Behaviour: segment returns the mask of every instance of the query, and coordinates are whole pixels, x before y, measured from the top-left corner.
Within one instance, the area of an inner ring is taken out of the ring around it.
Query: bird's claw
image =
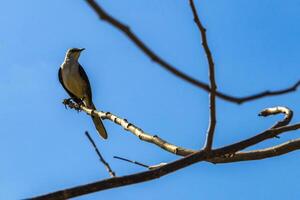
[[[63,103],[66,109],[69,107],[67,106],[70,106],[73,102],[72,103],[72,98],[67,98],[69,99],[64,99],[62,103]]]

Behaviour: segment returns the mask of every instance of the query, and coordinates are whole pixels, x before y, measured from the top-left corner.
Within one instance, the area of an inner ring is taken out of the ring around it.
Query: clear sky
[[[38,195],[107,178],[108,174],[100,163],[84,134],[85,129],[89,131],[107,160],[119,176],[139,172],[145,169],[111,158],[116,155],[140,161],[148,165],[174,161],[177,157],[154,146],[140,141],[134,136],[109,121],[104,122],[110,138],[106,142],[98,137],[90,119],[86,114],[64,109],[61,101],[68,96],[58,82],[57,71],[64,58],[66,49],[72,47],[85,47],[80,60],[90,78],[95,103],[99,109],[112,112],[131,121],[149,133],[158,135],[171,142],[188,148],[199,149],[203,144],[208,122],[208,94],[201,90],[175,77],[150,60],[115,28],[100,20],[84,1],[64,0],[41,1],[37,0],[2,1],[0,9],[0,64],[1,68],[0,85],[1,94],[0,137],[0,199],[19,199]],[[280,89],[292,85],[299,79],[300,27],[300,2],[296,0],[242,1],[238,0],[218,1],[195,1],[200,16],[206,28],[210,47],[215,58],[217,83],[220,90],[236,96],[248,95],[267,89]],[[295,200],[299,198],[300,152],[293,152],[287,155],[264,160],[218,165],[199,163],[157,180],[91,194],[78,199],[194,199],[242,199],[246,200],[281,199]],[[156,52],[179,69],[200,80],[207,82],[207,64],[203,52],[199,33],[194,23],[188,0],[147,0],[102,1],[101,5],[112,15],[131,26],[132,30]],[[269,127],[283,116],[261,118],[256,115],[262,109],[279,105],[288,106],[295,111],[294,123],[300,120],[299,91],[291,94],[258,100],[240,106],[217,99],[217,126],[214,146],[219,147],[247,138]],[[255,146],[255,148],[268,147],[300,136],[298,130]]]

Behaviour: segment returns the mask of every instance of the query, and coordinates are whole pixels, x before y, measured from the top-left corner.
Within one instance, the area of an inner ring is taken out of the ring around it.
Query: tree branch
[[[168,163],[161,163],[154,165],[152,165],[150,166],[137,161],[135,161],[128,159],[117,156],[114,156],[114,158],[128,162],[134,164],[141,166],[145,168],[149,168],[147,169],[152,170],[165,165]]]
[[[100,162],[102,162],[108,172],[111,177],[115,177],[116,175],[114,171],[113,172],[110,166],[105,160],[101,154],[98,148],[92,138],[89,134],[87,130],[85,133],[85,134],[90,142],[94,148],[95,151],[99,158]]]
[[[300,148],[300,139],[293,140],[270,148],[259,150],[244,152],[238,152],[263,141],[289,131],[300,129],[300,123],[292,125],[285,125],[291,121],[292,114],[282,107],[275,109],[261,112],[261,115],[265,115],[283,113],[286,115],[284,119],[271,128],[245,140],[210,151],[202,150],[196,152],[192,150],[182,148],[169,143],[156,136],[152,136],[146,133],[139,128],[123,119],[116,116],[108,112],[107,113],[89,109],[82,105],[76,108],[82,110],[88,114],[94,116],[98,116],[104,119],[108,119],[121,126],[126,130],[131,132],[142,140],[152,143],[174,154],[186,156],[182,158],[170,163],[158,166],[153,169],[143,172],[120,177],[115,177],[67,189],[36,197],[31,199],[66,199],[94,192],[123,186],[153,180],[196,163],[204,161],[218,163],[235,162],[239,161],[261,159],[283,154]],[[147,55],[162,66],[174,74],[190,83],[199,87],[209,92],[214,92],[213,85],[214,77],[210,78],[211,82],[211,88],[206,84],[194,79],[179,71],[152,52],[135,34],[131,32],[129,28],[110,16],[93,0],[86,0],[102,19],[108,22],[120,30],[125,34]],[[284,90],[272,92],[266,92],[242,98],[238,98],[226,95],[216,91],[217,96],[228,101],[236,103],[240,103],[268,96],[281,94],[296,90],[300,83],[299,81],[294,87]],[[210,74],[214,74],[212,70],[210,68]]]
[[[73,102],[69,101],[64,101],[63,103],[68,106],[72,109],[81,110],[87,113],[88,115],[97,116],[101,117],[103,119],[107,119],[113,122],[118,125],[122,126],[125,130],[130,132],[136,136],[141,140],[150,143],[154,144],[163,149],[171,153],[182,156],[185,156],[195,152],[197,152],[193,150],[184,148],[170,143],[164,140],[158,136],[156,135],[151,135],[145,132],[140,128],[124,119],[121,118],[109,112],[104,112],[90,109],[82,105],[79,106],[79,105]]]
[[[209,151],[212,147],[214,134],[216,125],[216,104],[215,100],[217,87],[216,85],[215,76],[214,63],[212,55],[207,41],[206,30],[203,26],[198,16],[197,11],[195,7],[194,2],[193,0],[190,0],[190,6],[194,17],[194,21],[196,24],[201,34],[202,41],[202,45],[204,49],[208,63],[209,67],[209,72],[210,88],[210,104],[209,109],[210,107],[210,114],[209,127],[207,132],[206,141],[204,149]]]
[[[209,151],[202,150],[190,154],[176,161],[166,164],[157,166],[152,170],[134,174],[120,177],[115,177],[88,184],[67,189],[55,192],[32,198],[33,199],[41,199],[45,200],[52,199],[66,199],[79,196],[90,193],[132,184],[153,180],[198,162],[207,161],[217,163],[227,163],[226,159],[231,160],[234,162],[253,159],[261,159],[269,157],[283,154],[300,148],[299,139],[271,148],[263,150],[258,150],[250,152],[243,152],[235,153],[237,152],[261,142],[267,139],[272,138],[280,134],[294,130],[300,129],[300,123],[297,124],[269,129],[257,135],[250,138],[224,147]],[[78,106],[77,104],[67,101],[68,105],[72,108],[81,109],[88,114],[94,116],[98,116],[104,119],[108,119],[128,130],[134,132],[139,129],[125,120],[119,118],[112,114],[93,110],[85,108],[83,105]],[[147,138],[149,136],[143,132],[140,133]],[[274,109],[269,109],[269,112],[276,110]],[[285,109],[277,109],[283,111]],[[133,133],[138,136],[139,134]]]
[[[118,125],[122,126],[125,130],[131,132],[140,139],[147,142],[154,144],[159,147],[171,153],[182,156],[187,156],[193,153],[195,153],[198,151],[183,148],[167,142],[156,135],[153,136],[145,132],[133,124],[128,122],[126,119],[123,119],[109,112],[105,112],[89,109],[82,105],[79,105],[73,102],[69,101],[64,101],[63,103],[68,106],[72,109],[81,110],[85,112],[89,115],[100,117],[103,119],[107,119],[113,122]],[[286,126],[275,128],[271,128],[262,132],[257,135],[250,138],[228,146],[228,147],[232,147],[233,151],[229,153],[234,153],[256,144],[270,138],[276,137],[278,135],[285,132],[295,130],[300,128],[300,123],[294,125]],[[278,107],[266,109],[265,110],[269,110],[269,113],[277,109],[282,112],[277,112],[276,115],[283,112],[287,113],[292,113],[292,110],[288,111],[288,108],[278,106]],[[286,114],[285,118],[289,118],[292,116]],[[267,112],[266,111],[262,111],[261,113]],[[281,122],[277,122],[277,124]],[[222,150],[222,148],[219,149]],[[219,153],[222,154],[222,152]]]
[[[135,161],[125,158],[117,156],[114,156],[115,159],[117,159],[131,163],[137,165],[141,166],[145,168],[148,168],[148,170],[150,166],[137,161]]]
[[[262,150],[262,153],[256,152],[256,156],[254,156],[253,152],[244,153],[244,155],[241,153],[237,155],[236,159],[230,157],[226,158],[226,154],[230,154],[238,149],[239,150],[246,148],[252,142],[245,143],[241,142],[230,145],[225,147],[210,151],[209,154],[207,151],[201,150],[192,154],[170,163],[159,167],[152,170],[134,174],[125,176],[112,178],[99,181],[92,183],[71,188],[59,191],[36,197],[30,199],[56,200],[59,199],[66,199],[83,195],[98,191],[129,185],[138,183],[148,181],[159,178],[173,172],[198,162],[205,161],[213,162],[218,163],[226,163],[226,159],[230,160],[230,158],[233,162],[254,159],[261,159],[273,156],[275,156],[276,152],[273,151],[277,151],[277,155],[280,155],[295,150],[300,149],[300,144],[299,139],[277,146],[272,149]],[[283,127],[272,130],[272,134],[279,134],[288,131],[295,130],[300,128],[300,123],[297,124]],[[259,142],[262,138],[260,134],[252,138],[253,142]],[[272,154],[271,151],[275,153]]]
[[[244,161],[257,160],[273,157],[289,153],[290,152],[300,149],[300,138],[297,139],[288,141],[282,144],[267,148],[258,150],[249,151],[241,152],[236,152],[238,153],[224,155],[223,157],[219,157],[213,158],[207,161],[214,163],[214,164],[223,163],[227,163]]]
[[[110,15],[98,4],[93,0],[86,0],[86,1],[98,16],[101,19],[107,22],[116,28],[128,37],[140,50],[154,62],[155,62],[175,76],[197,87],[202,89],[207,92],[211,92],[211,89],[209,85],[194,78],[177,69],[169,63],[159,56],[153,51],[140,39],[139,39],[137,35],[131,31],[129,26],[125,25]],[[271,96],[275,96],[289,93],[297,90],[298,86],[300,85],[300,81],[297,81],[294,85],[285,89],[280,90],[270,91],[269,90],[255,94],[244,97],[235,97],[216,90],[216,96],[226,101],[233,103],[240,104],[262,98]]]

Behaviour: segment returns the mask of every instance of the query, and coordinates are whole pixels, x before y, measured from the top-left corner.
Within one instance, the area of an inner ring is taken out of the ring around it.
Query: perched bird
[[[67,50],[67,52],[64,61],[60,67],[58,73],[59,80],[63,87],[70,96],[76,103],[81,104],[83,103],[86,107],[92,109],[96,109],[95,105],[93,104],[92,97],[91,87],[87,76],[83,68],[78,61],[80,55],[84,48],[72,48]],[[107,133],[100,117],[96,117],[92,116],[92,119],[97,130],[100,135],[105,139],[107,139]]]

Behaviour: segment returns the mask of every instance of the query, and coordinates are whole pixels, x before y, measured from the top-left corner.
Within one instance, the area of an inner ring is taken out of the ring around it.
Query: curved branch
[[[259,113],[259,116],[263,116],[265,117],[270,115],[274,115],[282,113],[286,115],[285,116],[283,120],[277,122],[272,128],[277,128],[283,126],[288,125],[292,119],[293,115],[293,111],[286,107],[280,106],[276,106],[278,107],[274,107],[265,109]]]
[[[129,26],[125,25],[110,15],[98,4],[93,0],[85,0],[95,12],[99,18],[107,22],[116,28],[127,36],[140,50],[154,62],[155,62],[168,71],[179,78],[193,85],[206,91],[207,92],[211,92],[211,89],[209,85],[194,78],[188,75],[181,71],[176,68],[159,56],[153,51],[140,39],[139,39],[137,35],[131,31]],[[292,92],[297,90],[297,89],[300,84],[300,80],[292,86],[285,89],[280,90],[270,91],[269,90],[252,95],[244,97],[236,97],[223,93],[219,91],[216,91],[216,96],[226,101],[233,103],[240,104],[269,96],[273,96],[280,95]]]

